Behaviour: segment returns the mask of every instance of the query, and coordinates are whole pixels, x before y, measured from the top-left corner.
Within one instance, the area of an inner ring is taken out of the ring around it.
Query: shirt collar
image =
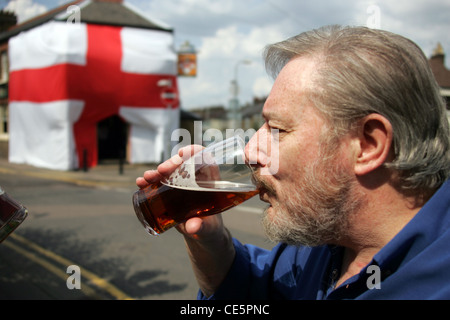
[[[398,267],[407,262],[428,246],[446,230],[447,230],[450,224],[450,180],[442,185],[431,198],[401,231],[375,255],[372,263],[377,264],[383,270],[387,271],[389,274],[395,271]]]
[[[441,186],[441,187],[404,228],[386,245],[375,255],[373,259],[359,274],[352,277],[345,282],[343,286],[334,290],[334,286],[337,279],[336,274],[340,273],[340,269],[342,261],[343,251],[343,247],[329,246],[330,254],[330,266],[328,270],[328,279],[326,279],[327,286],[324,290],[325,294],[329,298],[339,298],[345,292],[343,296],[348,298],[353,295],[357,296],[358,294],[367,289],[364,285],[367,277],[367,268],[372,265],[379,266],[381,273],[381,281],[388,277],[398,269],[402,264],[407,262],[418,254],[428,246],[446,230],[450,224],[450,180]]]

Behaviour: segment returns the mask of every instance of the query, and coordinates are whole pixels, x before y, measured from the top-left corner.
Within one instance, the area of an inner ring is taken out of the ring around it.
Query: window
[[[0,84],[6,83],[8,80],[9,79],[8,74],[8,55],[6,50],[0,53]]]
[[[8,133],[8,108],[7,104],[0,104],[0,135]]]

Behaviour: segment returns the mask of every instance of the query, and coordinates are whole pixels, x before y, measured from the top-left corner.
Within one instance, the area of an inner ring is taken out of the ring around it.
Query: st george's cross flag
[[[9,86],[10,138],[9,161],[16,163],[24,163],[52,169],[67,170],[80,167],[87,154],[88,167],[97,165],[97,122],[116,114],[130,125],[128,141],[128,158],[131,163],[158,162],[167,148],[168,138],[173,130],[179,127],[179,108],[178,95],[176,72],[176,55],[173,49],[173,34],[165,31],[80,23],[73,24],[57,21],[50,21],[31,30],[21,33],[9,40],[10,77]],[[172,99],[166,99],[167,92]]]

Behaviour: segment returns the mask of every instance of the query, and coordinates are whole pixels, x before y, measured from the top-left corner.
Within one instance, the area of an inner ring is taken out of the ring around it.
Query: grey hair
[[[266,47],[264,54],[267,72],[275,78],[287,62],[295,57],[303,56],[316,60],[317,69],[312,80],[311,90],[307,93],[308,98],[330,123],[336,137],[350,131],[353,125],[368,114],[377,113],[389,120],[393,128],[393,144],[395,159],[384,166],[398,171],[402,190],[434,190],[450,177],[450,136],[444,101],[425,55],[415,43],[399,35],[385,31],[359,27],[326,26],[319,29],[309,31]]]

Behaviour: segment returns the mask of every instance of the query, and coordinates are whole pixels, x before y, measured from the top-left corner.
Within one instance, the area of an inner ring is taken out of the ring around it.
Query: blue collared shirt
[[[329,246],[313,247],[297,247],[280,244],[270,251],[250,245],[244,245],[233,239],[236,250],[235,260],[227,276],[215,294],[207,299],[307,299],[311,300],[322,299],[450,299],[450,181],[447,181],[404,228],[374,256],[372,261],[356,275],[349,279],[336,289],[335,285],[340,273],[343,248]],[[200,291],[197,298],[206,299]]]

